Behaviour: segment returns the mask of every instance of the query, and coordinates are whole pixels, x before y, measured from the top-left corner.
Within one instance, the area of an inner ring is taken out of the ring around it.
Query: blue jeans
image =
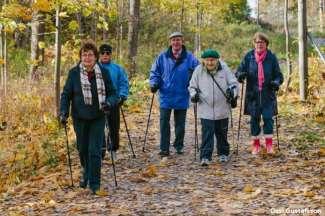
[[[160,150],[163,152],[168,152],[169,154],[170,138],[170,117],[172,109],[168,109],[160,108]],[[174,110],[175,133],[175,137],[174,146],[176,150],[180,150],[183,149],[184,145],[185,126],[186,114],[187,110],[185,109],[181,109],[183,110]]]
[[[212,160],[212,155],[214,147],[214,135],[216,136],[217,144],[217,151],[218,155],[229,155],[229,144],[227,140],[228,124],[228,118],[224,118],[226,119],[215,120],[201,119],[202,131],[202,141],[200,155],[200,159],[204,158],[210,160]]]
[[[100,188],[101,164],[101,150],[103,141],[105,120],[104,117],[92,120],[73,119],[73,124],[76,135],[77,141],[77,147],[79,154],[80,162],[83,169],[83,176],[85,183],[89,182],[90,189],[94,191]]]
[[[253,136],[258,136],[260,134],[261,130],[260,121],[261,123],[261,116],[257,117],[251,116],[250,124],[251,134]],[[273,118],[264,118],[263,116],[263,133],[266,134],[273,134],[273,126],[274,122]]]

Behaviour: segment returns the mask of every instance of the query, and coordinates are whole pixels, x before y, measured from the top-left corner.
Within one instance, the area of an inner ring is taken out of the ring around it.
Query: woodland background
[[[131,88],[130,97],[125,106],[132,135],[139,148],[144,126],[137,128],[134,124],[134,117],[147,109],[150,98],[148,79],[151,64],[158,53],[168,46],[168,35],[174,31],[182,31],[185,36],[185,46],[199,57],[202,49],[216,48],[231,68],[235,70],[244,54],[252,47],[252,37],[256,31],[266,32],[270,39],[270,48],[278,57],[286,81],[279,92],[281,116],[300,116],[288,124],[295,128],[294,137],[285,144],[293,146],[303,156],[312,149],[317,156],[324,157],[325,140],[324,136],[325,110],[325,65],[310,41],[305,45],[308,56],[308,69],[305,73],[304,81],[308,81],[306,88],[306,97],[301,99],[298,56],[298,0],[257,0],[251,8],[246,0],[141,0],[78,0],[60,0],[56,1],[46,0],[1,0],[0,25],[1,32],[0,45],[1,83],[0,88],[0,193],[5,197],[19,185],[66,169],[66,155],[64,130],[59,128],[57,117],[58,95],[66,78],[67,70],[79,61],[78,52],[82,40],[91,38],[99,45],[107,42],[113,46],[113,58],[128,70]],[[307,10],[307,30],[315,40],[321,52],[325,52],[324,12],[325,8],[324,0],[309,0],[305,2]],[[69,135],[72,151],[76,152],[73,141],[73,133],[71,129]],[[317,130],[309,129],[309,125],[316,125]]]

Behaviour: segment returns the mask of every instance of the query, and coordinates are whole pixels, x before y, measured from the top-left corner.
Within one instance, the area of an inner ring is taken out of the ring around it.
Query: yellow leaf
[[[155,165],[151,165],[149,166],[148,166],[144,172],[142,174],[143,176],[148,178],[152,177],[156,177],[157,175],[157,167]]]
[[[252,185],[248,184],[244,186],[246,187],[243,188],[243,190],[245,193],[250,193],[255,191]]]
[[[44,49],[45,47],[45,42],[41,41],[38,43],[38,47],[41,49]]]
[[[318,153],[320,157],[324,157],[325,155],[325,147],[321,147]]]
[[[52,207],[56,205],[56,202],[55,201],[51,199],[48,203],[50,207],[51,206]]]
[[[107,196],[108,196],[108,192],[103,189],[99,189],[101,190],[98,190],[94,193],[97,195],[102,197]]]
[[[6,64],[5,63],[4,59],[0,58],[0,65]]]
[[[70,29],[74,31],[78,29],[79,27],[79,25],[77,21],[73,20],[69,23],[68,27],[69,25],[69,29]]]
[[[315,193],[312,191],[305,191],[304,194],[305,197],[311,197],[315,196]]]

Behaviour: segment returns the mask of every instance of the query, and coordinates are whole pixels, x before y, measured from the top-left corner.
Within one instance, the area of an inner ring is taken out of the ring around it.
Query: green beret
[[[204,51],[203,52],[201,56],[201,58],[210,58],[208,57],[213,58],[218,58],[216,59],[220,58],[220,57],[219,53],[215,50],[211,49],[207,49]]]

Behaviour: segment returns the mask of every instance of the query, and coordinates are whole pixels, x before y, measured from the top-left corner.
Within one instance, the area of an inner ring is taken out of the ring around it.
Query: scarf
[[[254,52],[256,63],[257,61],[258,67],[258,88],[260,92],[262,89],[262,88],[264,81],[264,76],[263,61],[265,60],[267,52],[267,50],[263,51],[259,53],[255,50]]]
[[[172,50],[173,57],[176,59],[179,59],[181,55],[182,51],[182,49],[178,50],[180,51],[176,51]]]
[[[85,104],[88,105],[92,105],[92,99],[91,86],[90,82],[88,78],[88,74],[86,70],[82,64],[79,65],[80,69],[80,77],[81,85],[84,101]],[[97,63],[94,66],[94,70],[96,81],[98,98],[99,106],[100,110],[102,107],[101,103],[105,103],[106,96],[105,91],[105,87],[101,71]]]

